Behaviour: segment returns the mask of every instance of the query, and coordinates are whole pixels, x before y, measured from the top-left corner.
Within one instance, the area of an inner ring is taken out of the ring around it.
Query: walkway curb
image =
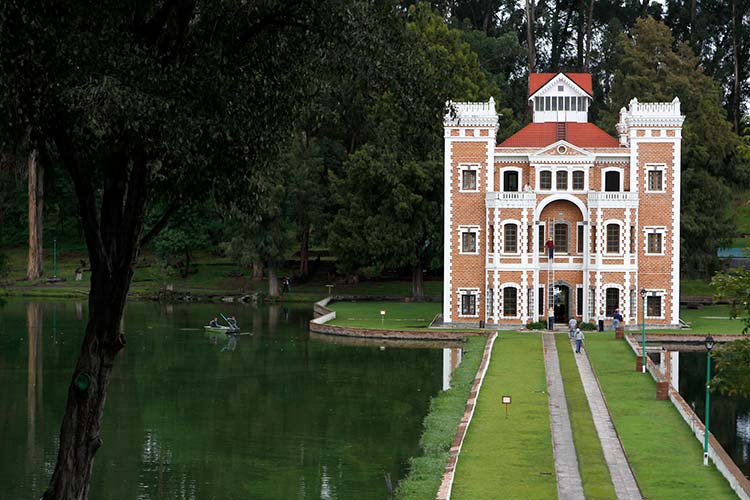
[[[456,434],[450,449],[448,461],[445,467],[441,483],[435,500],[449,500],[451,497],[455,473],[459,455],[467,432],[473,416],[480,390],[488,368],[494,344],[498,334],[494,332],[487,342],[484,351],[481,363],[471,389],[469,398],[466,405],[464,414],[458,425]]]

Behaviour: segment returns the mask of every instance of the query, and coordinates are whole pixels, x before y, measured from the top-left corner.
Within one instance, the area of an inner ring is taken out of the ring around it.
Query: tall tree
[[[44,170],[39,160],[38,149],[32,149],[28,156],[28,226],[29,230],[27,270],[26,279],[35,280],[43,275],[43,242]]]
[[[162,229],[183,198],[204,196],[214,185],[226,185],[223,167],[232,168],[232,182],[226,186],[227,197],[241,191],[249,208],[262,199],[267,167],[283,134],[288,134],[312,58],[324,57],[326,43],[352,43],[360,10],[346,9],[345,2],[264,2],[183,0],[154,2],[9,0],[0,5],[0,105],[3,149],[15,130],[30,130],[50,144],[51,153],[67,172],[74,185],[91,268],[88,324],[71,380],[61,428],[56,466],[44,499],[87,499],[94,456],[102,443],[100,430],[112,368],[126,341],[119,327],[137,256],[143,246]],[[168,208],[153,226],[145,231],[144,215],[157,200]],[[335,25],[335,35],[324,40]]]

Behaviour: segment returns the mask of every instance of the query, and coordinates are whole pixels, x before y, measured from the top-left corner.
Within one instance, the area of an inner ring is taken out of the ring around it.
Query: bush
[[[7,254],[0,252],[0,280],[7,278],[10,273],[10,263]]]
[[[538,321],[536,322],[530,322],[526,324],[526,328],[529,330],[543,330],[547,328],[547,323],[544,321]]]
[[[592,331],[596,330],[596,326],[594,323],[586,322],[582,322],[577,326],[583,331]]]

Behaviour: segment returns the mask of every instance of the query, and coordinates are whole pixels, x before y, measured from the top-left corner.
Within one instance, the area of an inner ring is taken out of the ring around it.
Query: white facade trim
[[[476,193],[480,192],[481,188],[481,174],[482,168],[479,163],[458,163],[459,175],[458,179],[459,187],[459,192],[464,193]],[[463,181],[464,171],[472,171],[476,172],[475,185],[475,189],[464,189]]]

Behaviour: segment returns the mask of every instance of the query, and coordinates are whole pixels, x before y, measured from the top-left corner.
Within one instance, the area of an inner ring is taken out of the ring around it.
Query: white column
[[[447,138],[450,131],[446,129],[446,137],[444,147],[444,196],[445,204],[443,237],[444,241],[444,279],[443,302],[443,318],[444,322],[448,323],[452,322],[452,277],[451,273],[452,227],[452,141]]]

